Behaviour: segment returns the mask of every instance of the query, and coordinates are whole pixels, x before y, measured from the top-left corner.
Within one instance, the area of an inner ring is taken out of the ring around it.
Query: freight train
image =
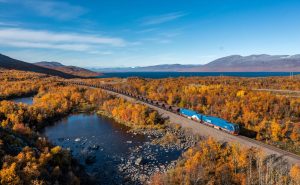
[[[108,85],[92,85],[81,82],[66,82],[66,83],[79,85],[88,86],[105,89],[111,91],[129,96],[153,105],[161,108],[166,110],[180,115],[196,121],[201,123],[229,133],[234,135],[238,135],[240,130],[239,126],[237,124],[231,123],[223,119],[217,117],[204,115],[192,110],[176,107],[177,106],[168,105],[162,102],[149,99],[143,96],[138,95],[130,93],[126,91],[118,89]]]
[[[188,118],[199,122],[206,125],[213,127],[217,129],[222,130],[229,133],[234,135],[238,135],[240,130],[239,125],[232,123],[229,122],[223,119],[217,117],[204,115],[192,110],[180,108],[179,112],[180,114],[181,115]]]

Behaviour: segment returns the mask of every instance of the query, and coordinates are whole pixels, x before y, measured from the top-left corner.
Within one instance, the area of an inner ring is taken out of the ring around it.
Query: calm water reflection
[[[100,117],[95,114],[91,115],[80,114],[76,115],[72,115],[65,119],[58,122],[54,125],[46,128],[44,132],[47,137],[51,140],[58,144],[63,144],[64,146],[77,148],[79,144],[83,148],[95,145],[99,145],[100,149],[103,149],[107,155],[118,154],[125,154],[130,146],[137,145],[145,141],[145,137],[128,133],[127,134],[128,128],[117,123],[111,119]]]
[[[122,176],[115,175],[123,172],[118,169],[119,164],[126,164],[134,156],[133,151],[138,151],[138,156],[146,157],[150,152],[153,157],[153,160],[143,161],[152,165],[154,169],[156,164],[167,163],[177,159],[181,155],[181,151],[166,151],[158,146],[148,146],[152,138],[141,135],[129,133],[127,127],[123,126],[111,119],[100,117],[95,114],[90,115],[82,114],[77,115],[72,115],[67,118],[57,122],[57,123],[44,129],[43,134],[51,141],[55,144],[71,150],[72,154],[79,162],[85,166],[87,172],[94,175],[97,179],[101,179],[99,184],[117,184],[124,180]],[[94,161],[90,164],[86,163],[87,159],[91,159]]]
[[[25,97],[21,98],[17,98],[12,100],[14,102],[18,103],[22,103],[30,105],[34,104],[33,103],[33,97]]]

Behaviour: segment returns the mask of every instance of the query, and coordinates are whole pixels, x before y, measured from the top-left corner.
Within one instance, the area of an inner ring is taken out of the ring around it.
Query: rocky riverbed
[[[168,127],[159,130],[145,129],[132,130],[117,123],[110,119],[99,117],[96,115],[73,115],[67,119],[59,122],[53,126],[46,129],[44,133],[53,143],[61,146],[70,151],[75,158],[84,166],[87,172],[94,180],[98,184],[143,184],[147,183],[152,175],[159,172],[163,172],[175,166],[177,160],[186,149],[194,145],[200,138],[191,136],[181,129],[173,127]]]
[[[134,134],[141,134],[146,136],[149,138],[149,142],[145,142],[143,146],[141,146],[130,148],[131,152],[130,156],[123,163],[118,166],[119,171],[123,173],[125,177],[130,179],[138,184],[143,184],[149,182],[150,178],[156,173],[162,173],[166,171],[175,167],[177,160],[170,160],[174,154],[181,155],[182,152],[195,145],[201,138],[193,135],[189,134],[189,131],[178,128],[168,126],[168,127],[159,130],[147,129],[135,129],[128,131]],[[163,159],[160,155],[162,153],[165,155]]]

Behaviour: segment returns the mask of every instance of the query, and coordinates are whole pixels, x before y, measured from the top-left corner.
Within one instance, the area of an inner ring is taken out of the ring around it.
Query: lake
[[[112,119],[97,116],[96,114],[86,115],[88,114],[76,114],[68,117],[55,123],[53,126],[46,127],[42,133],[53,143],[71,151],[73,156],[85,167],[86,171],[97,179],[97,184],[124,184],[129,181],[129,184],[139,184],[138,181],[134,182],[130,182],[129,178],[137,178],[143,175],[148,175],[154,172],[163,165],[166,165],[177,159],[181,155],[182,151],[175,150],[166,150],[162,147],[150,144],[152,138],[149,136],[140,135],[128,132],[129,128],[116,122]]]
[[[224,76],[245,77],[259,77],[280,76],[288,76],[291,74],[288,72],[116,72],[114,73],[103,73],[104,75],[103,76],[99,76],[99,78],[107,78],[116,77],[123,78],[134,77],[151,78],[156,79],[160,78],[179,77],[196,77],[217,76]],[[294,72],[294,76],[300,74],[300,72]]]
[[[34,104],[33,103],[33,97],[31,96],[32,97],[28,97],[16,98],[12,100],[12,101],[16,103],[22,103],[30,105]]]

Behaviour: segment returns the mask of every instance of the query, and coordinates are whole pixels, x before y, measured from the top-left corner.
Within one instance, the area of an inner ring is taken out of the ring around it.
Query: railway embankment
[[[203,137],[211,137],[215,139],[220,142],[230,143],[234,143],[239,145],[242,147],[253,147],[262,150],[265,154],[270,155],[276,155],[280,159],[286,160],[289,164],[300,164],[300,156],[287,151],[285,151],[275,147],[244,136],[235,136],[227,133],[199,123],[193,120],[188,119],[171,111],[168,107],[157,102],[153,101],[147,101],[144,97],[140,96],[132,95],[120,90],[114,89],[108,86],[98,85],[90,85],[82,83],[72,83],[78,85],[82,85],[96,88],[100,88],[106,91],[111,94],[125,99],[129,101],[139,102],[140,103],[148,106],[153,109],[158,111],[163,117],[169,118],[171,124],[175,124],[179,125],[183,128],[191,130],[191,133],[194,134],[199,135]]]

